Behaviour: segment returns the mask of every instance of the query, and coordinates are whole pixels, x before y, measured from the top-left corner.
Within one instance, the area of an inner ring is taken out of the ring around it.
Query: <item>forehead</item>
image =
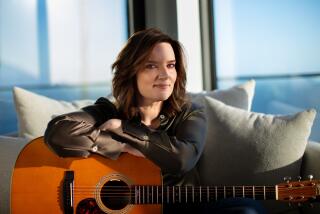
[[[174,51],[170,43],[164,42],[163,42],[155,45],[152,49],[148,57],[148,60],[175,60],[175,56]]]

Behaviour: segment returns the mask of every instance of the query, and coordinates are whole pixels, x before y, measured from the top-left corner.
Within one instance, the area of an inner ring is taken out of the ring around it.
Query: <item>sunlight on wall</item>
[[[194,0],[177,0],[177,5],[178,27],[178,34],[179,40],[183,45],[185,47],[187,60],[187,90],[193,92],[198,92],[203,90],[203,82],[202,80],[203,76],[202,72],[201,49],[200,31],[199,10],[199,6],[198,1]]]

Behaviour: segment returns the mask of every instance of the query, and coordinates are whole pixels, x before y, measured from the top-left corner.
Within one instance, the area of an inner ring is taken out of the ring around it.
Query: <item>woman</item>
[[[186,93],[186,74],[183,50],[179,42],[155,29],[148,29],[136,33],[130,37],[127,43],[112,66],[114,71],[113,86],[113,94],[115,98],[115,104],[104,98],[99,98],[94,105],[85,107],[81,111],[70,113],[56,117],[48,125],[45,135],[45,141],[59,156],[78,156],[87,157],[93,152],[115,160],[123,152],[127,152],[137,156],[143,156],[149,159],[161,168],[165,185],[199,185],[199,180],[195,166],[203,150],[206,133],[206,119],[203,109],[187,100]]]
[[[160,167],[164,175],[164,183],[178,185],[193,184],[197,178],[194,167],[200,156],[203,149],[206,132],[206,121],[203,110],[197,106],[188,102],[186,98],[185,86],[186,82],[186,74],[182,49],[179,43],[154,28],[134,34],[125,45],[112,67],[114,71],[113,86],[113,94],[116,100],[115,105],[103,97],[98,99],[94,105],[86,107],[81,111],[62,115],[53,119],[48,125],[45,135],[45,142],[60,156],[87,156],[91,153],[97,153],[109,158],[115,159],[123,152],[128,152],[135,155],[144,156]]]

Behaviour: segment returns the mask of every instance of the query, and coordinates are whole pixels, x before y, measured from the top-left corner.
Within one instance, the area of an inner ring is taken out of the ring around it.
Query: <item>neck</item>
[[[199,186],[197,187],[189,186],[139,186],[135,185],[130,187],[132,194],[131,203],[135,204],[139,204],[178,203],[204,203],[216,201],[221,199],[232,198],[250,198],[256,200],[278,200],[277,187],[275,186],[208,186]]]
[[[161,101],[159,102],[155,102],[148,104],[143,104],[139,106],[140,116],[141,114],[141,120],[144,125],[152,127],[157,123],[157,118],[161,110],[161,109],[163,102]]]

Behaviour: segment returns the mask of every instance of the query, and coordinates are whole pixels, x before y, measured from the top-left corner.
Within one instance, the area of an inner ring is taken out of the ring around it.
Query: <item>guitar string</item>
[[[129,193],[125,194],[99,194],[99,196],[104,197],[115,198],[119,198],[128,197],[135,198],[137,195],[134,193]],[[230,198],[239,197],[252,198],[252,195],[239,196],[235,196],[227,195],[225,196],[221,195],[217,195],[217,197],[210,195],[209,199],[216,198],[218,199],[223,198]],[[271,195],[255,195],[255,198],[258,199],[274,199],[275,197],[275,195],[273,194]],[[162,194],[155,195],[152,197],[152,195],[150,194],[146,194],[145,197],[146,198],[157,198],[162,197]],[[82,197],[83,195],[90,196],[95,196],[95,194],[94,193],[90,193],[88,194],[74,194],[74,197]],[[172,195],[169,195],[169,198],[173,198]],[[196,198],[199,198],[200,195],[196,195]],[[139,194],[139,197],[143,196],[141,195],[143,194]],[[189,194],[187,195],[191,197],[191,194]],[[179,195],[175,195],[175,199],[177,196]],[[181,194],[184,196],[185,196],[185,194]],[[166,195],[165,193],[164,196]]]
[[[224,186],[226,187],[220,186],[194,186],[180,186],[181,188],[185,188],[186,187],[189,189],[189,188],[200,189],[204,189],[208,188],[211,189],[215,188],[219,190],[220,189],[233,189],[233,188],[232,186]],[[132,186],[109,186],[106,188],[134,188],[135,186],[138,187],[147,187],[151,188],[154,187],[159,187],[161,188],[162,186],[150,185],[151,186],[138,185],[134,185]],[[96,186],[74,186],[77,188],[96,188]],[[255,186],[254,189],[257,189],[264,188],[264,186]],[[243,187],[241,186],[235,186],[234,189],[243,189]],[[180,187],[178,186],[169,186],[169,188],[171,189],[174,188],[178,188]],[[253,187],[251,186],[244,186],[245,189],[249,189],[249,188],[253,189]],[[268,188],[277,188],[273,186],[265,186],[266,190]],[[289,187],[277,187],[280,188],[284,188],[285,189]],[[168,186],[163,186],[164,188],[167,188]]]
[[[205,190],[201,193],[204,194],[208,193],[206,192],[213,193],[217,192],[219,194],[226,192],[228,194],[232,192],[233,194],[233,191],[215,191],[209,191]],[[89,192],[96,191],[96,189],[86,190],[80,190],[74,189],[74,192],[78,193],[85,192]],[[257,194],[263,194],[264,192],[268,193],[275,192],[275,190],[267,190],[265,191],[255,191],[254,193]],[[235,193],[239,194],[244,192],[245,193],[253,193],[252,191],[235,191]],[[200,191],[196,191],[188,190],[187,191],[183,190],[183,192],[193,192],[200,193]],[[127,192],[131,190],[117,190],[116,188],[117,192]],[[100,190],[100,192],[104,193],[110,191],[108,190]],[[167,191],[167,190],[164,192],[176,192],[176,189],[175,191],[171,190]],[[146,189],[144,192],[147,192]],[[130,191],[135,191],[133,190],[132,190]],[[310,192],[312,192],[311,189]],[[144,191],[140,191],[142,192]]]
[[[252,186],[244,186],[244,188],[239,186],[236,186],[234,190],[236,192],[233,192],[233,187],[231,187],[227,186],[226,188],[220,187],[211,186],[201,186],[201,190],[202,189],[203,189],[203,193],[201,195],[206,196],[208,191],[209,195],[216,192],[219,197],[223,194],[227,196],[227,195],[234,194],[235,196],[239,195],[243,195],[243,194],[248,197],[253,195],[253,190]],[[111,186],[106,189],[101,189],[100,191],[100,195],[107,195],[112,196],[117,195],[130,194],[134,193],[133,187],[131,187],[131,192],[129,191],[130,187],[126,186]],[[254,196],[258,197],[270,194],[270,193],[274,194],[275,192],[275,187],[271,186],[268,186],[264,189],[260,189],[264,187],[262,186],[256,186],[254,192]],[[97,187],[92,187],[88,186],[78,187],[78,186],[73,188],[74,192],[74,194],[78,195],[80,194],[91,193],[95,191]],[[189,189],[193,186],[188,186],[187,189],[182,191],[182,195],[185,195],[185,191],[187,194],[194,193],[194,192],[198,195],[200,195],[200,191],[200,187],[194,187],[193,189]],[[170,189],[165,188],[165,193],[173,194],[174,188],[176,191],[177,187],[177,186],[173,187],[168,188]],[[109,189],[117,190],[117,192],[109,192],[108,193]],[[148,186],[150,187],[157,187],[155,186]],[[206,189],[209,187],[209,191]],[[251,189],[249,189],[245,187],[249,187]],[[146,189],[143,191],[146,193]],[[151,188],[148,190],[150,191]],[[159,196],[159,191],[158,194]]]
[[[117,192],[112,192],[100,191],[99,195],[102,197],[117,198],[122,200],[124,196],[130,196],[130,198],[135,198],[135,191]],[[267,191],[255,191],[254,197],[258,198],[257,199],[261,198],[265,199],[269,198],[274,199],[275,197],[275,191],[273,190],[269,190],[271,191],[265,190]],[[239,193],[232,193],[232,197],[237,197],[241,196],[244,197],[244,196],[248,198],[253,197],[253,191],[243,191]],[[214,198],[229,198],[231,192],[230,191],[224,192],[226,191],[217,191],[217,194],[216,194]],[[181,192],[183,193],[179,195],[190,195],[194,193],[194,191],[188,190],[185,192]],[[74,191],[74,196],[80,196],[86,193],[87,192],[76,191],[75,193]],[[196,192],[197,197],[200,197],[200,195],[204,197],[208,196],[207,192],[205,192],[201,194],[198,194],[201,192]],[[172,198],[173,190],[171,192],[170,188],[168,192],[167,190],[162,194],[170,194],[169,198]],[[153,197],[150,192],[148,194],[146,191],[144,192],[148,198]],[[215,193],[216,191],[209,191],[209,197],[211,194],[211,200],[212,198],[213,192]],[[87,194],[93,195],[96,194],[92,191],[88,191]],[[161,198],[162,193],[158,194],[154,196],[156,197],[160,196]],[[139,196],[143,194],[143,192],[139,192]]]
[[[74,191],[81,192],[95,191],[96,189],[97,188],[93,188],[91,189],[73,189]],[[232,190],[228,190],[224,191],[225,190],[220,190],[214,191],[216,190],[211,190],[207,191],[205,188],[203,191],[203,193],[210,192],[229,192],[233,192]],[[262,192],[273,192],[276,190],[265,190],[267,191],[260,190],[256,190],[253,192],[257,193]],[[112,191],[116,190],[120,192],[120,191],[125,192],[130,190],[128,189],[112,189]],[[187,190],[187,192],[201,192],[195,189],[194,191],[190,190]],[[237,192],[252,192],[254,191],[246,190],[244,191],[234,191]],[[103,192],[109,191],[108,187],[107,189],[103,189],[100,191],[105,191]],[[177,189],[173,190],[172,189],[168,191],[170,192],[177,191]],[[185,190],[181,190],[181,192],[185,192]],[[151,190],[152,189],[148,190],[151,191]],[[166,192],[168,192],[167,189]],[[311,189],[310,191],[312,191]]]
[[[212,190],[207,191],[206,189],[203,189],[205,190],[200,194],[206,196],[209,191],[209,194],[215,193],[219,196],[223,194],[227,196],[232,194],[239,195],[243,195],[243,193],[247,196],[253,195],[253,191],[252,190],[238,191],[234,192],[230,190],[225,191],[221,189],[216,191],[214,190],[210,191]],[[131,194],[135,192],[132,188],[130,191],[127,187],[126,189],[113,189],[117,191],[115,192],[111,192],[110,193],[108,189],[103,189],[98,192],[102,195],[106,195]],[[265,191],[261,190],[255,190],[254,194],[257,196],[263,196],[264,194],[275,193],[275,189],[270,190],[266,189]],[[96,190],[95,188],[91,190],[90,189],[84,190],[74,189],[74,194],[91,193],[92,193]],[[185,195],[185,191],[187,194],[194,193],[198,195],[200,195],[199,191],[195,191],[191,189],[186,189],[188,190],[184,190],[179,194]],[[173,194],[174,190],[169,188],[169,192],[166,188],[165,193]],[[148,193],[146,189],[138,192],[143,193],[144,191],[147,195]],[[149,194],[151,194],[150,190],[149,188]],[[158,192],[159,195],[162,192]],[[178,194],[177,191],[176,194]]]
[[[204,192],[208,191],[208,188],[209,188],[209,191],[213,191],[224,192],[224,191],[228,192],[232,191],[239,192],[244,192],[242,191],[249,192],[253,192],[251,191],[258,192],[271,191],[275,191],[276,188],[275,187],[269,188],[261,188],[255,187],[254,191],[252,188],[227,188],[229,187],[224,188],[207,187],[193,187],[193,189],[190,185],[188,188],[187,186],[187,191],[194,191],[194,190],[198,191],[203,190]],[[77,186],[72,188],[74,189],[72,190],[80,191],[84,191],[88,190],[88,191],[97,189],[97,187],[93,186]],[[121,186],[109,186],[105,188],[108,189],[114,189],[118,190],[125,191],[129,189],[133,189],[135,187]],[[174,187],[170,187],[169,186],[169,191],[176,191],[179,187],[180,186],[176,186]],[[150,189],[156,188],[156,186],[149,186],[149,188]],[[180,189],[184,191],[185,191],[185,187],[184,187]],[[148,186],[139,186],[142,187],[146,187],[147,190]],[[101,188],[99,189],[104,189],[105,187]],[[164,188],[167,190],[168,188]],[[284,188],[282,189],[286,189],[288,188]]]
[[[266,199],[275,199],[275,186],[265,186],[265,191],[263,190],[264,186],[255,186],[254,195],[253,194],[253,186],[235,186],[234,188],[236,192],[233,192],[233,186],[226,186],[225,188],[220,186],[219,187],[213,186],[201,186],[204,192],[203,193],[197,192],[201,187],[194,187],[192,191],[192,186],[188,186],[186,192],[184,190],[181,195],[191,195],[196,190],[195,194],[198,195],[195,197],[200,197],[201,194],[205,199],[208,194],[206,193],[209,192],[210,199],[214,198],[218,199],[223,198],[231,198],[230,195],[234,197],[239,197],[239,195],[244,196],[248,198],[254,197],[257,199],[261,198]],[[135,191],[133,189],[134,186],[129,187],[127,186],[111,186],[106,189],[102,189],[99,193],[100,197],[116,198],[123,199],[124,196],[132,198],[136,197]],[[79,197],[84,194],[88,193],[91,195],[95,195],[94,191],[91,190],[96,190],[96,187],[85,186],[79,187],[78,186],[73,188],[75,197]],[[169,189],[165,188],[163,195],[170,194],[169,198],[173,199],[172,195],[174,190],[179,186],[169,187]],[[149,191],[149,194],[145,188],[143,193],[142,188],[138,193],[140,198],[144,192],[146,198],[150,198],[151,194]],[[158,191],[158,194],[153,195],[152,198],[157,198],[161,197],[162,193]],[[279,191],[287,190],[287,187],[278,187]],[[107,192],[110,188],[118,192]],[[151,187],[149,190],[152,188],[157,186],[148,186]],[[213,198],[213,193],[217,193]],[[84,187],[84,191],[80,189]],[[146,186],[139,186],[142,187],[148,187]],[[209,191],[206,190],[209,187]]]

